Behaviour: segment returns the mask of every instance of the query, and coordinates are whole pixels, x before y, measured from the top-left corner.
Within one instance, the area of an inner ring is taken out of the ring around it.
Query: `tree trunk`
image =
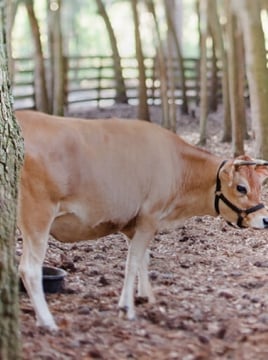
[[[200,136],[199,145],[205,145],[206,143],[207,118],[208,114],[208,107],[207,84],[207,73],[208,69],[207,64],[207,48],[206,43],[208,35],[208,18],[207,20],[208,13],[207,4],[207,0],[200,0],[200,33],[201,37],[200,42],[201,51],[200,68],[200,84],[201,82],[200,91]]]
[[[245,120],[244,99],[243,93],[244,89],[244,81],[243,60],[241,68],[241,51],[239,51],[239,45],[237,36],[238,32],[237,23],[236,18],[228,4],[226,4],[227,26],[228,52],[228,66],[229,88],[231,111],[232,135],[232,141],[233,155],[236,156],[240,155],[244,153],[244,134],[245,130],[244,128],[245,122],[243,119],[243,116]],[[241,75],[241,70],[242,72],[242,78]]]
[[[121,60],[117,44],[117,42],[109,17],[103,4],[102,0],[96,0],[96,1],[98,8],[99,13],[102,17],[104,21],[109,37],[111,45],[113,57],[116,85],[116,97],[115,99],[116,103],[128,103],[128,101],[124,79],[121,64]]]
[[[246,112],[246,108],[245,89],[246,83],[245,78],[246,80],[245,61],[245,52],[243,40],[243,35],[241,29],[242,28],[238,26],[236,36],[236,40],[237,46],[236,50],[237,56],[237,61],[239,65],[240,63],[238,74],[237,73],[239,86],[238,91],[238,96],[240,100],[240,109],[239,118],[241,122],[241,129],[243,132],[243,136],[244,140],[248,140],[250,137],[248,131]]]
[[[212,42],[212,51],[210,75],[210,87],[209,106],[209,110],[212,112],[216,112],[218,107],[218,68],[217,63],[216,48],[214,35],[211,30],[210,30]]]
[[[268,121],[267,117],[268,109],[268,103],[267,99],[268,93],[268,75],[266,55],[264,35],[261,23],[260,15],[261,7],[259,1],[245,0],[233,0],[232,4],[240,21],[243,32],[244,38],[246,65],[246,70],[250,96],[251,112],[252,120],[256,136],[256,156],[259,157],[268,159]]]
[[[163,123],[164,127],[168,128],[170,127],[169,108],[168,87],[168,83],[167,71],[165,63],[165,53],[163,48],[162,43],[159,25],[156,14],[154,4],[152,0],[146,0],[146,2],[148,9],[151,13],[154,21],[156,33],[157,43],[157,52],[159,72],[160,82],[161,101],[163,116]]]
[[[34,10],[33,0],[24,0],[28,15],[31,29],[34,42],[35,51],[34,55],[35,63],[35,75],[34,79],[35,85],[35,103],[36,109],[45,112],[49,111],[48,99],[46,83],[46,74],[43,54],[41,42],[40,37],[40,32],[38,22]]]
[[[6,39],[4,31],[5,15],[4,13],[6,4],[4,0],[0,0],[0,67],[1,75],[0,128],[0,151],[1,155],[0,168],[0,203],[1,207],[0,226],[0,359],[5,360],[16,360],[21,358],[19,327],[18,284],[18,280],[15,259],[15,243],[16,215],[18,191],[17,188],[20,167],[22,160],[23,146],[20,131],[13,114],[10,87],[10,82],[8,77],[6,49]]]
[[[137,0],[132,0],[131,2],[134,22],[135,38],[136,54],[138,63],[139,75],[139,97],[138,118],[140,119],[150,121],[150,117],[148,103],[147,91],[146,80],[146,76],[144,63],[144,59],[140,34],[139,27],[139,18],[137,8]]]
[[[176,56],[177,54],[179,68],[181,84],[182,96],[182,114],[188,114],[188,102],[186,90],[186,83],[184,65],[183,58],[180,45],[172,15],[171,10],[172,12],[172,9],[169,2],[166,1],[164,2],[165,6],[165,10],[167,21],[168,29],[172,37],[174,43]]]
[[[216,49],[218,54],[217,58],[221,60],[222,66],[222,97],[224,114],[223,133],[222,141],[226,141],[231,142],[231,116],[230,111],[229,92],[228,69],[227,58],[227,54],[224,45],[222,30],[219,20],[219,17],[217,9],[217,1],[213,0],[209,0],[208,6],[209,10],[209,25],[213,34],[213,37],[215,41]]]
[[[169,36],[167,40],[168,44],[168,63],[167,67],[168,71],[167,75],[168,77],[168,81],[170,94],[169,99],[169,129],[175,133],[176,133],[177,125],[176,111],[175,90],[175,80],[174,82],[175,75],[173,59],[173,45],[172,38]]]
[[[66,82],[66,65],[63,53],[63,45],[61,23],[61,0],[48,0],[48,28],[49,36],[48,36],[50,44],[49,43],[50,57],[50,70],[51,76],[50,83],[51,95],[50,100],[53,114],[62,116],[64,113],[64,108],[66,96],[65,86]]]

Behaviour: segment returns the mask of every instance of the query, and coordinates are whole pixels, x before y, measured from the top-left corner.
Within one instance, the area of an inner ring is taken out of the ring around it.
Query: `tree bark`
[[[113,57],[116,85],[116,97],[115,99],[116,103],[128,103],[128,101],[125,84],[121,65],[121,59],[118,48],[117,43],[116,37],[114,33],[113,28],[106,10],[104,5],[103,4],[102,0],[96,0],[96,1],[98,8],[99,13],[102,17],[104,21],[109,37],[111,45]]]
[[[4,28],[6,3],[4,0],[0,0],[0,79],[1,83],[0,102],[0,152],[1,156],[0,163],[0,205],[1,209],[0,224],[0,359],[5,360],[16,360],[21,358],[19,327],[18,284],[17,270],[15,260],[15,245],[16,213],[17,205],[19,172],[22,159],[23,148],[20,130],[16,122],[13,114],[10,87],[10,81],[8,75],[6,47],[6,38]]]

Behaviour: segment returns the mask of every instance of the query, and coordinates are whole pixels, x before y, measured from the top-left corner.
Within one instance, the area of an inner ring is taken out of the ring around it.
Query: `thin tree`
[[[46,73],[43,53],[41,41],[41,36],[38,21],[34,9],[34,5],[33,0],[24,0],[25,6],[27,11],[33,38],[35,51],[34,50],[35,71],[35,75],[34,79],[35,85],[35,99],[36,109],[45,112],[49,112],[49,107],[47,90],[46,79]]]
[[[210,90],[208,107],[210,112],[216,112],[218,107],[218,69],[217,62],[216,49],[215,38],[213,33],[210,27],[209,26],[209,31],[212,42],[211,53],[211,67],[209,70]]]
[[[188,101],[187,96],[186,79],[185,74],[184,63],[182,54],[181,47],[177,34],[174,21],[172,14],[172,3],[168,1],[164,1],[166,17],[167,19],[168,30],[171,36],[172,36],[173,42],[175,49],[175,53],[177,57],[179,69],[181,86],[182,96],[182,105],[181,109],[183,114],[188,114]]]
[[[65,86],[66,82],[66,68],[67,68],[65,60],[63,53],[63,44],[61,24],[61,8],[62,0],[47,0],[48,2],[47,11],[48,9],[48,32],[50,59],[50,106],[53,114],[58,115],[63,115],[66,96]]]
[[[113,57],[115,75],[116,85],[116,95],[115,99],[116,103],[128,103],[128,100],[126,90],[121,63],[121,59],[118,48],[115,34],[109,17],[105,7],[102,0],[96,0],[97,5],[99,14],[101,15],[105,24],[108,34],[110,41]]]
[[[174,81],[175,76],[175,72],[173,60],[173,43],[171,37],[169,36],[167,40],[168,46],[167,57],[168,63],[167,68],[168,70],[167,77],[168,75],[169,89],[170,94],[169,99],[169,129],[174,132],[176,132],[177,125],[176,109],[175,88],[175,79]]]
[[[18,183],[20,166],[22,161],[23,146],[20,131],[13,114],[10,87],[10,82],[8,74],[6,47],[6,39],[4,26],[5,22],[5,12],[7,4],[5,0],[0,0],[0,69],[1,75],[0,80],[1,84],[0,101],[0,151],[1,155],[0,166],[0,202],[1,206],[0,227],[0,359],[5,360],[16,360],[21,358],[19,327],[18,284],[17,272],[15,260],[15,242],[16,220],[16,214],[18,191]]]
[[[199,145],[205,145],[206,141],[207,124],[208,108],[208,96],[207,92],[208,82],[207,76],[208,70],[207,61],[208,63],[207,56],[207,49],[208,27],[208,7],[207,0],[199,0],[200,22],[200,50],[201,54],[200,59],[200,84],[201,82],[200,91],[200,134]]]
[[[216,49],[217,58],[220,59],[221,63],[222,76],[221,79],[222,97],[224,117],[223,128],[223,132],[222,141],[230,142],[232,137],[231,132],[231,116],[230,109],[229,88],[228,71],[228,67],[227,54],[224,42],[224,30],[220,23],[219,18],[220,17],[218,1],[213,0],[209,0],[209,4],[208,6],[209,10],[208,17],[209,25],[212,32],[215,43]]]
[[[150,121],[150,116],[149,112],[148,101],[146,81],[146,75],[144,61],[144,57],[142,48],[142,44],[139,27],[139,18],[137,6],[138,4],[138,0],[133,0],[131,1],[134,23],[135,39],[136,55],[138,64],[139,78],[139,95],[138,118],[149,121]]]
[[[234,157],[244,153],[244,141],[245,125],[245,118],[244,87],[244,80],[243,61],[241,49],[241,37],[238,37],[239,31],[237,25],[237,20],[230,6],[230,3],[226,3],[227,27],[228,51],[227,50],[228,58],[228,70],[229,88],[231,112],[232,134],[232,149]]]
[[[161,34],[159,24],[157,17],[153,0],[145,0],[149,11],[152,15],[154,21],[155,27],[157,46],[157,54],[159,71],[160,83],[161,101],[163,117],[163,127],[170,128],[169,102],[168,91],[168,75],[166,66],[165,61],[165,53],[164,48],[162,42]]]

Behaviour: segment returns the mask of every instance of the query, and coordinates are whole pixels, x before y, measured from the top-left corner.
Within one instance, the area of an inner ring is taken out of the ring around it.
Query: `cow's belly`
[[[62,242],[73,242],[85,240],[93,240],[106,235],[119,231],[119,225],[108,221],[101,222],[94,226],[90,225],[89,222],[83,220],[74,214],[67,214],[56,217],[52,225],[50,234],[58,240]]]

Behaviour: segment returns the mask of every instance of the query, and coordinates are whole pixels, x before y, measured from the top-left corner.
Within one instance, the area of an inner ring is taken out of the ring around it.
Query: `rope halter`
[[[226,205],[233,211],[237,214],[238,218],[236,223],[238,227],[243,228],[243,222],[247,215],[248,215],[261,209],[265,207],[264,204],[260,203],[255,206],[245,209],[240,209],[225,197],[221,190],[221,181],[219,177],[219,175],[220,171],[227,161],[228,160],[224,160],[219,167],[217,172],[216,183],[215,198],[214,203],[215,211],[216,211],[218,215],[220,215],[219,204],[220,200]],[[238,159],[238,163],[233,163],[238,166],[241,165],[268,165],[268,163],[261,160],[262,162],[263,163],[259,164],[257,159],[256,163],[255,161],[239,161]],[[228,225],[232,225],[231,223],[227,221]]]

